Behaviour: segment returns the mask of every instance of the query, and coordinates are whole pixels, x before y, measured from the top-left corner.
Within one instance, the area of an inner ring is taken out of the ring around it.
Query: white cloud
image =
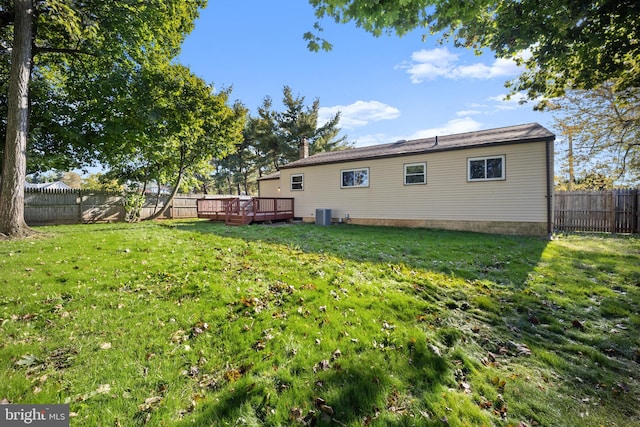
[[[456,116],[460,117],[464,117],[474,115],[478,115],[482,114],[482,111],[478,110],[461,110],[456,113]]]
[[[355,146],[360,147],[383,144],[389,143],[397,140],[401,138],[394,138],[396,139],[391,138],[387,135],[382,133],[377,134],[365,135],[357,137],[355,140]]]
[[[410,140],[462,133],[476,131],[481,129],[482,124],[469,117],[465,117],[450,120],[442,126],[428,129],[419,130],[409,135],[401,135],[391,136],[383,133],[364,135],[356,138],[354,146],[361,147],[382,144],[386,144],[401,140]]]
[[[440,77],[452,79],[462,79],[466,78],[477,79],[489,79],[499,77],[513,76],[520,72],[519,68],[513,60],[501,58],[495,59],[493,63],[489,65],[483,63],[467,64],[458,64],[458,55],[452,53],[446,48],[437,48],[430,50],[422,50],[414,52],[411,57],[411,61],[400,64],[396,68],[406,69],[412,82],[417,84],[427,80],[433,80]]]
[[[458,118],[450,120],[444,125],[439,127],[420,130],[415,132],[406,139],[413,139],[428,138],[440,135],[448,135],[469,132],[476,131],[481,129],[482,124],[469,117]]]
[[[417,51],[412,54],[412,60],[417,62],[428,63],[434,63],[442,65],[447,65],[451,63],[455,63],[457,60],[459,55],[455,54],[451,52],[445,47],[443,48],[437,48],[430,50],[424,50]]]
[[[497,111],[514,110],[522,107],[521,102],[527,100],[525,92],[520,92],[512,95],[508,100],[506,94],[502,94],[488,98],[488,99],[497,103],[494,107]]]
[[[337,113],[340,112],[340,119],[339,126],[343,128],[353,128],[366,125],[372,122],[395,119],[400,116],[400,111],[396,108],[377,101],[360,101],[360,100],[348,105],[338,105],[330,107],[320,107],[318,122],[321,125],[325,123]]]

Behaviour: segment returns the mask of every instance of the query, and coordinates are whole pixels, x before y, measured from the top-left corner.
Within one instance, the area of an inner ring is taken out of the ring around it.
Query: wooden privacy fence
[[[640,233],[639,209],[640,193],[639,189],[615,189],[617,190],[556,192],[554,196],[555,200],[554,207],[554,228],[560,231],[582,231],[624,233]]]
[[[113,192],[101,192],[82,190],[34,189],[25,189],[25,221],[30,225],[45,225],[83,223],[124,221],[125,213],[123,206],[123,194]],[[198,218],[196,200],[207,197],[222,197],[217,195],[207,196],[200,194],[177,194],[162,218]],[[169,195],[148,195],[142,209],[141,218],[146,218],[165,205]]]

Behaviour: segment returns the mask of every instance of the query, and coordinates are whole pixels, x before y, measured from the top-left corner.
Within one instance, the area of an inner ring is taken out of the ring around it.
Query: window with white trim
[[[481,181],[502,180],[506,180],[505,167],[505,156],[503,155],[498,156],[475,158],[468,158],[468,181]]]
[[[341,188],[348,188],[369,187],[369,168],[363,168],[359,169],[341,170]]]
[[[426,184],[426,162],[420,163],[404,164],[404,184],[407,185]]]
[[[304,188],[304,174],[297,174],[293,175],[294,174],[290,175],[290,187],[291,191],[302,191]]]

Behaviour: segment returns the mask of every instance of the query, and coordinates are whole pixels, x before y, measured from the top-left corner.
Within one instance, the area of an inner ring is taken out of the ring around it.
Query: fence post
[[[611,191],[611,199],[612,197],[611,204],[610,215],[609,228],[609,232],[612,233],[616,233],[617,229],[616,225],[617,209],[617,198],[618,200],[617,193],[617,189],[616,191],[615,189]]]
[[[640,212],[637,211],[640,207],[640,192],[636,187],[631,193],[631,233],[640,233],[640,222],[637,218],[640,216]]]
[[[83,195],[82,190],[76,190],[78,191],[79,209],[79,218],[78,223],[83,223]]]

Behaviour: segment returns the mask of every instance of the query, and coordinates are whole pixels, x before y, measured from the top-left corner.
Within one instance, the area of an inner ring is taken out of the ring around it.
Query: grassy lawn
[[[539,239],[414,229],[301,225],[228,227],[203,221],[174,221],[153,223],[42,227],[40,239],[0,242],[0,401],[15,403],[70,403],[72,426],[346,425],[351,426],[625,426],[640,425],[640,239],[624,237],[570,235],[548,242]]]

